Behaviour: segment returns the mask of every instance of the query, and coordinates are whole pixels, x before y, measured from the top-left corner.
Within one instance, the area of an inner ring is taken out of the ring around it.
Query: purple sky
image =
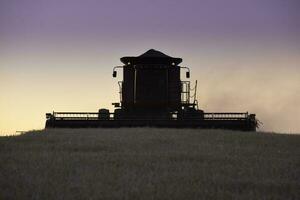
[[[200,39],[219,37],[226,38],[259,39],[264,39],[270,37],[287,41],[296,37],[300,34],[300,0],[294,0],[188,0],[184,1],[180,0],[124,0],[122,1],[109,0],[2,0],[0,4],[0,28],[1,39],[16,39],[21,38],[30,40],[35,39],[48,40],[60,38],[94,38],[100,40],[104,40],[107,38],[114,38],[118,41],[128,40],[133,41],[150,37],[161,37],[165,38],[170,36],[177,39],[184,39],[189,40],[189,38]]]

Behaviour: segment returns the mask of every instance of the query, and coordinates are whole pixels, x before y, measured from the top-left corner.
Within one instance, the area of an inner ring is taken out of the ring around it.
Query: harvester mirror
[[[113,71],[113,77],[117,77],[117,71]]]
[[[190,72],[188,70],[186,73],[186,78],[190,78]]]

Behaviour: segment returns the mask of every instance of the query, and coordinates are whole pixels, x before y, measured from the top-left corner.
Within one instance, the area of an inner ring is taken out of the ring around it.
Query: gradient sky
[[[96,111],[103,106],[112,109],[111,103],[118,101],[118,92],[117,80],[111,77],[112,67],[121,64],[118,58],[128,55],[139,55],[152,47],[174,57],[183,57],[182,65],[192,68],[191,81],[198,80],[198,98],[201,108],[208,112],[219,111],[248,111],[257,114],[258,119],[264,123],[262,130],[290,133],[300,133],[300,0],[294,0],[148,0],[0,0],[0,135],[10,134],[20,130],[40,129],[44,127],[46,112],[59,111]]]

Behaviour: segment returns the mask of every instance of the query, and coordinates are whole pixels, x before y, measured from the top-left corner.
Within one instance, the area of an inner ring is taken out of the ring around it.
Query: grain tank
[[[179,111],[181,108],[181,90],[180,71],[180,67],[178,64],[182,62],[182,58],[174,58],[152,49],[137,57],[122,57],[121,61],[124,65],[115,68],[113,74],[115,77],[117,74],[116,68],[123,68],[123,81],[119,83],[121,86],[121,96],[120,109],[116,112],[121,115],[115,116],[118,118],[122,116],[124,118],[140,117],[145,118],[169,118],[170,113]]]

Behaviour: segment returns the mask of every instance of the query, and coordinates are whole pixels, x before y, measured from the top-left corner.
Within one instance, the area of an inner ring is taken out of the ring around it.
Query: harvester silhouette
[[[108,109],[101,109],[97,112],[55,112],[46,114],[46,128],[74,128],[97,127],[158,127],[181,128],[212,128],[229,129],[249,131],[255,131],[258,125],[258,121],[255,117],[255,114],[241,113],[208,113],[198,108],[198,103],[196,98],[197,86],[197,80],[195,86],[191,87],[190,81],[182,81],[180,77],[181,70],[186,70],[186,79],[190,78],[190,68],[178,66],[182,62],[182,58],[176,58],[166,55],[161,52],[152,49],[141,55],[136,57],[122,57],[121,62],[125,65],[113,67],[113,77],[117,77],[117,69],[123,69],[123,81],[118,81],[120,97],[120,102],[114,103],[115,109],[111,114]]]

